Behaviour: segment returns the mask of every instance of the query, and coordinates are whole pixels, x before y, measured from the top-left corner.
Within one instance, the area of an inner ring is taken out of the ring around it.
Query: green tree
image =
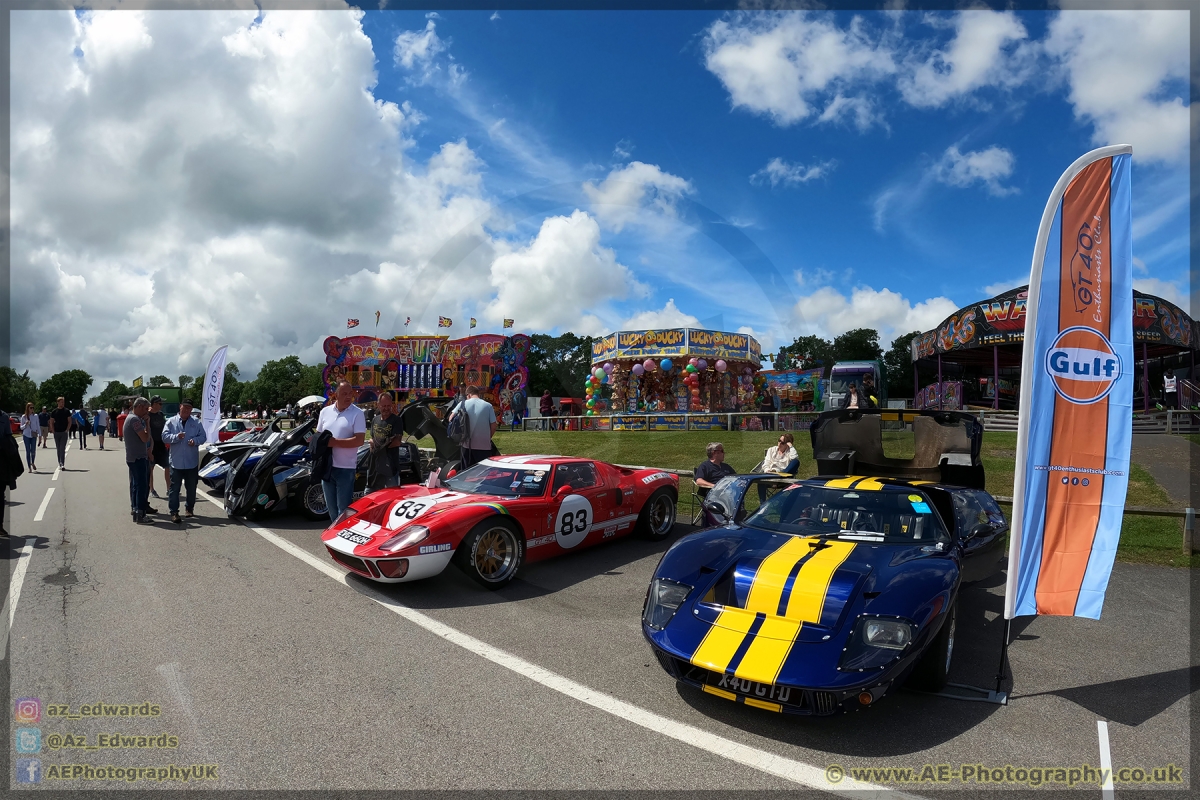
[[[149,387],[167,386],[171,385],[170,379],[164,375],[155,375],[150,378],[148,382]]]
[[[529,370],[528,393],[529,397],[538,397],[547,389],[555,396],[579,397],[583,395],[583,385],[591,366],[592,336],[578,336],[570,332],[554,337],[544,334],[534,334],[524,362]]]
[[[325,385],[322,377],[324,366],[320,365],[305,365],[302,369],[300,380],[298,384],[298,395],[297,400],[301,397],[315,395],[323,396],[325,392]]]
[[[858,328],[846,332],[836,337],[833,343],[835,361],[874,360],[881,360],[883,355],[879,340],[879,334],[877,330],[869,328]]]
[[[277,360],[268,361],[263,365],[255,382],[257,386],[257,400],[272,409],[281,407],[300,398],[300,384],[304,371],[304,366],[296,355],[290,355]]]
[[[912,397],[912,370],[911,343],[921,332],[915,331],[898,336],[892,343],[888,351],[884,356],[884,362],[887,369],[889,398]]]
[[[93,397],[88,401],[88,405],[94,409],[119,407],[117,398],[134,394],[133,390],[119,381],[115,380],[110,380],[105,387],[98,395]]]
[[[28,375],[28,370],[21,374],[9,367],[0,367],[0,408],[17,413],[24,413],[26,402],[33,402],[37,407],[39,398],[37,384]]]
[[[49,378],[40,385],[39,392],[42,404],[52,408],[56,406],[57,397],[63,396],[68,407],[75,408],[82,406],[84,395],[94,379],[86,372],[78,368],[57,373]]]
[[[821,367],[827,370],[834,363],[834,344],[828,340],[815,335],[794,338],[793,344],[782,347],[776,355],[775,369],[813,369]]]
[[[195,377],[185,374],[179,376],[177,385],[180,388],[185,390],[191,387],[195,381]]]

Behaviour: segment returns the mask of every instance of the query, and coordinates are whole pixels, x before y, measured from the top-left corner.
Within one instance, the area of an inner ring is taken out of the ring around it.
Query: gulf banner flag
[[[441,328],[447,328],[451,327],[453,323],[451,318],[439,316],[438,327]]]
[[[1099,618],[1118,543],[1127,488],[1132,429],[1133,360],[1132,291],[1131,146],[1119,145],[1096,149],[1077,160],[1060,178],[1047,204],[1038,233],[1030,278],[1023,356],[1009,563],[1004,618],[1040,614]]]

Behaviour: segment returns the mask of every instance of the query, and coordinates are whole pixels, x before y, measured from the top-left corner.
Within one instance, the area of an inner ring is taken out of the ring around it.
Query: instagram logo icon
[[[42,706],[39,698],[20,698],[15,701],[15,709],[14,713],[15,721],[19,723],[35,723],[40,721]]]

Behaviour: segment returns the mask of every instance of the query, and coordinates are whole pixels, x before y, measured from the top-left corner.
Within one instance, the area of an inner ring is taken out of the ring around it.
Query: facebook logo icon
[[[28,784],[39,784],[42,776],[40,759],[33,758],[31,759],[16,759],[16,779],[17,783]]]

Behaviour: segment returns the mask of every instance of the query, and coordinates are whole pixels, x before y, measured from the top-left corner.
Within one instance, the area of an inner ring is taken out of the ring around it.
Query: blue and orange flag
[[[1119,145],[1097,149],[1077,160],[1058,181],[1046,207],[1035,248],[1027,304],[1005,619],[1036,614],[1099,618],[1119,539],[1128,481],[1132,428],[1133,360],[1131,146]]]
[[[451,327],[453,323],[451,318],[439,316],[438,327],[441,328],[447,328]]]

